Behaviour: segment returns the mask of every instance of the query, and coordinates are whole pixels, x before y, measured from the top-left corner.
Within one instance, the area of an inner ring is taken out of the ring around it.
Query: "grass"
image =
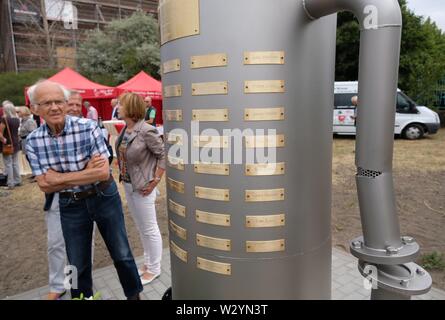
[[[441,253],[436,252],[438,251],[433,251],[433,252],[426,254],[422,255],[421,262],[422,267],[428,270],[434,270],[443,271],[445,270],[445,266],[444,255]]]
[[[393,166],[394,170],[399,172],[414,169],[425,172],[440,171],[445,168],[445,137],[445,129],[440,129],[438,133],[419,140],[412,141],[399,138],[395,139],[394,143]],[[333,142],[333,180],[334,184],[341,178],[339,174],[336,174],[336,168],[346,166],[350,168],[352,174],[355,170],[355,138],[350,136],[336,136]]]

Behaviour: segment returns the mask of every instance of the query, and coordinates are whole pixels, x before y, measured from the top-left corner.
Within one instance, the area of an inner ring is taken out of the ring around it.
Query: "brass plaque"
[[[173,190],[179,193],[184,193],[184,186],[185,186],[183,182],[181,182],[174,180],[170,178],[168,178],[168,186]]]
[[[193,139],[193,146],[196,147],[219,148],[228,148],[229,144],[229,137],[227,136],[194,136]]]
[[[168,159],[167,162],[170,168],[171,167],[181,171],[184,171],[185,168],[184,161],[183,159],[173,157],[169,156],[166,158]]]
[[[181,68],[181,64],[180,59],[174,59],[164,62],[162,65],[162,73],[165,74],[172,72],[179,71]]]
[[[283,120],[285,119],[284,114],[284,107],[276,107],[272,108],[246,108],[244,114],[244,120],[247,121],[264,121]]]
[[[177,121],[179,122],[183,120],[182,110],[180,109],[176,109],[178,110],[166,110],[164,111],[165,119],[169,121]]]
[[[192,120],[197,121],[228,121],[229,119],[228,108],[223,108],[225,109],[193,109],[192,112]]]
[[[180,38],[199,34],[200,30],[199,4],[199,0],[160,0],[158,12],[159,16],[161,41],[161,45],[165,44],[166,42]]]
[[[186,215],[186,210],[185,206],[179,204],[170,199],[169,198],[168,203],[169,209],[176,214],[180,216],[185,217]]]
[[[231,264],[227,263],[216,262],[199,257],[197,257],[197,268],[200,269],[207,271],[224,275],[231,275]]]
[[[187,251],[186,251],[182,249],[172,241],[170,241],[170,248],[173,253],[181,260],[186,263],[187,263]]]
[[[230,171],[230,166],[229,164],[209,163],[201,163],[197,162],[194,166],[194,172],[203,174],[224,175],[229,175]]]
[[[230,201],[230,194],[229,189],[217,189],[195,186],[195,197],[203,199],[213,200],[220,201]]]
[[[218,250],[226,251],[230,251],[231,249],[231,240],[229,239],[214,238],[198,234],[196,234],[196,242],[198,246],[200,246]]]
[[[285,140],[284,135],[273,135],[261,136],[257,135],[259,136],[246,136],[245,139],[245,147],[248,148],[271,148],[284,147],[285,145]]]
[[[285,164],[286,163],[282,162],[281,163],[277,163],[255,164],[246,164],[245,169],[245,175],[250,176],[264,176],[279,175],[283,175],[285,172]]]
[[[284,200],[284,195],[285,189],[283,188],[279,188],[281,189],[274,189],[252,190],[245,190],[245,201],[248,202],[255,202],[276,201],[280,201]]]
[[[183,145],[183,136],[180,134],[168,133],[167,136],[167,143],[172,144]]]
[[[171,219],[170,221],[170,226],[173,232],[179,237],[184,240],[188,239],[187,238],[187,233],[186,229],[183,228],[174,223]]]
[[[196,83],[192,83],[192,94],[193,96],[204,95],[213,95],[224,94],[224,95],[228,93],[228,82],[226,81],[221,81],[219,82],[212,82]]]
[[[195,217],[196,215],[196,221],[203,223],[214,225],[223,226],[230,226],[231,224],[230,215],[228,214],[221,214],[205,212],[205,211],[196,210]]]
[[[259,215],[253,216],[255,215],[250,215],[246,216],[246,227],[249,228],[254,228],[273,227],[277,227],[284,226],[285,224],[285,214],[278,214],[274,215]]]
[[[259,253],[271,252],[284,251],[285,249],[285,240],[283,239],[278,239],[280,240],[262,241],[246,241],[246,252]]]
[[[172,86],[168,86],[164,87],[164,97],[168,98],[171,97],[178,97],[182,96],[182,86],[180,85],[170,85]]]
[[[285,52],[283,51],[252,51],[250,52],[244,52],[244,64],[246,65],[269,64],[284,64],[285,60]]]
[[[215,54],[203,55],[196,56],[192,56],[191,59],[191,68],[193,69],[211,67],[216,67],[227,66],[227,54],[223,53],[219,53]]]
[[[244,88],[244,92],[247,93],[284,93],[285,91],[285,84],[284,80],[255,80],[253,81],[245,81]]]

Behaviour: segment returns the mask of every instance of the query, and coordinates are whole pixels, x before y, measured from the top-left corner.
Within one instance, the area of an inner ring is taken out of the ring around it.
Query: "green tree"
[[[57,72],[56,70],[44,69],[46,70],[35,70],[24,72],[18,73],[12,72],[0,73],[0,103],[5,100],[9,100],[17,106],[25,105],[25,93],[24,88],[32,85],[36,82],[41,79],[49,78]]]
[[[104,30],[96,30],[89,32],[86,41],[79,47],[78,54],[78,64],[80,72],[94,81],[114,86],[127,80],[138,72],[142,70],[154,77],[159,79],[160,53],[159,48],[158,25],[157,21],[151,15],[136,11],[133,15],[126,19],[112,21]]]
[[[350,81],[358,79],[358,67],[360,30],[358,22],[350,12],[342,12],[338,15],[337,28],[337,43],[336,66],[336,80],[341,81]]]
[[[445,36],[429,18],[427,19],[416,15],[408,9],[405,0],[399,0],[402,10],[403,27],[402,31],[401,52],[399,72],[399,87],[420,104],[432,105],[435,101],[435,93],[434,89],[437,83],[445,74]],[[359,28],[358,21],[354,18],[352,14],[344,12],[339,14],[338,19],[337,42],[336,77],[337,81],[356,80],[358,77],[359,35]]]

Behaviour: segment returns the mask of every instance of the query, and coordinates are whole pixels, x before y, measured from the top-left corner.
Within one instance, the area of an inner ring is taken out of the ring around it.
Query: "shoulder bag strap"
[[[5,123],[9,136],[10,144],[14,143],[13,142],[12,139],[13,141],[10,129],[8,123],[8,119],[5,114],[4,121],[5,119]]]

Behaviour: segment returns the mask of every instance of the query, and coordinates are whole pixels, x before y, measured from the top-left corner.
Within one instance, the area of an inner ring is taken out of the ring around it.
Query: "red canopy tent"
[[[117,93],[119,95],[125,92],[132,92],[140,95],[144,97],[149,96],[152,98],[152,105],[157,109],[156,120],[157,124],[163,124],[162,115],[162,86],[161,82],[153,78],[149,75],[143,71],[142,71],[130,79],[126,82],[116,87]]]
[[[89,80],[75,71],[67,67],[48,79],[50,81],[58,83],[66,87],[67,89],[79,91],[84,101],[87,101],[96,108],[100,117],[105,120],[111,119],[111,99],[116,98],[116,90],[115,88],[99,84]]]

